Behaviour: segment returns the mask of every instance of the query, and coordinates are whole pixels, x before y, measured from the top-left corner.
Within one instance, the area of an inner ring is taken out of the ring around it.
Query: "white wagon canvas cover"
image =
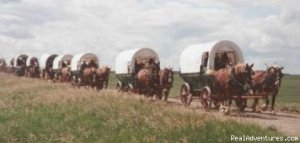
[[[72,55],[66,54],[68,55],[63,55],[57,56],[54,60],[53,65],[53,69],[55,70],[63,68],[62,67],[62,63],[65,62],[71,62],[71,61],[73,57]]]
[[[208,55],[208,60],[207,67],[204,67],[208,70],[205,72],[210,72],[208,71],[214,70],[215,64],[215,58],[216,54],[223,53],[233,53],[232,56],[234,63],[235,64],[240,63],[244,63],[244,58],[240,49],[238,45],[231,41],[225,40],[224,41],[214,42],[207,43],[203,44],[194,45],[190,46],[183,50],[183,51],[180,58],[180,72],[183,73],[196,73],[200,72],[200,68],[202,61],[202,57],[203,53],[208,52],[209,56]]]
[[[41,56],[39,60],[40,68],[42,69],[46,68],[47,62],[49,62],[49,60],[53,58],[53,59],[58,56],[55,54],[51,55],[49,54],[45,54]]]
[[[37,59],[37,57],[33,56],[29,56],[26,61],[26,66],[30,66],[30,62],[35,59]]]
[[[15,63],[15,58],[8,58],[7,61],[8,66],[10,67],[14,67],[15,65],[14,61]],[[12,64],[14,65],[11,65]]]
[[[115,70],[116,74],[128,74],[133,72],[134,70],[135,63],[136,59],[140,59],[144,58],[145,59],[149,59],[151,58],[155,60],[155,61],[159,61],[159,57],[157,53],[152,49],[148,48],[136,48],[138,49],[133,49],[124,51],[118,54],[118,55],[115,62]]]
[[[87,65],[89,63],[91,63],[89,62],[93,60],[99,67],[99,63],[98,58],[95,54],[91,53],[83,53],[76,55],[72,58],[71,65],[71,69],[72,71],[76,71],[80,69],[80,67],[84,60],[85,62],[86,60]]]

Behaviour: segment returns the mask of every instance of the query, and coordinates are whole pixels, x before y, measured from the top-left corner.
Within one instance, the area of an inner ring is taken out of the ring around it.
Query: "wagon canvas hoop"
[[[73,57],[73,56],[68,54],[66,55],[61,55],[55,58],[53,64],[53,69],[55,70],[63,68],[62,67],[62,63],[65,61],[71,61]]]
[[[27,58],[26,62],[26,66],[30,66],[30,62],[35,59],[38,61],[38,65],[39,63],[38,58],[34,56],[31,56]]]
[[[58,56],[55,54],[51,55],[49,54],[43,54],[45,55],[42,55],[39,61],[40,61],[39,65],[40,63],[40,67],[41,69],[45,69],[47,65],[47,63],[50,62],[48,61],[53,59]]]
[[[144,63],[148,61],[150,59],[154,59],[155,61],[159,61],[159,57],[157,53],[153,50],[149,48],[136,48],[138,49],[133,49],[121,52],[122,53],[119,53],[116,59],[115,66],[115,70],[116,74],[129,74],[134,72],[135,65],[135,61]]]
[[[81,65],[83,62],[84,61],[88,62],[87,63],[87,64],[91,62],[93,60],[99,67],[99,63],[98,58],[95,54],[91,53],[82,53],[77,55],[76,55],[72,58],[71,65],[71,70],[73,71],[77,71],[79,70]]]
[[[204,44],[192,45],[186,48],[182,53],[180,59],[180,72],[183,73],[198,73],[200,72],[200,68],[202,61],[202,55],[205,51],[209,53],[207,67],[204,67],[207,69],[205,73],[208,73],[213,70],[214,70],[215,64],[215,58],[217,54],[225,53],[229,53],[229,57],[234,61],[233,65],[240,63],[244,63],[244,58],[239,46],[232,42],[233,41],[223,40],[225,41],[215,42],[206,43]]]

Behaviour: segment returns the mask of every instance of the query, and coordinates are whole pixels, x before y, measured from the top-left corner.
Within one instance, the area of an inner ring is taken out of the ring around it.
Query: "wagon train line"
[[[179,70],[180,76],[184,81],[178,94],[183,105],[189,106],[194,99],[198,98],[203,107],[208,110],[212,108],[217,109],[225,113],[230,113],[232,104],[234,101],[239,112],[243,112],[249,103],[247,99],[254,99],[251,108],[255,112],[258,100],[264,100],[265,103],[262,109],[265,111],[270,103],[272,112],[274,110],[276,98],[281,83],[283,67],[276,65],[267,66],[265,71],[254,70],[254,64],[246,63],[244,57],[242,50],[236,43],[226,40],[222,41],[212,42],[188,46],[182,52],[179,61]],[[30,78],[39,78],[43,80],[51,80],[54,82],[66,82],[75,87],[87,86],[99,90],[106,89],[108,85],[111,68],[108,66],[103,66],[97,54],[88,52],[75,55],[67,54],[45,54],[41,56],[36,56],[21,54],[9,59],[0,59],[0,70],[18,76],[22,76]],[[115,63],[115,71],[118,81],[116,85],[116,90],[120,92],[131,92],[145,95],[152,98],[155,97],[162,100],[167,101],[170,90],[173,86],[174,78],[173,68],[169,67],[161,67],[159,54],[154,50],[150,48],[137,48],[120,52],[116,58]]]

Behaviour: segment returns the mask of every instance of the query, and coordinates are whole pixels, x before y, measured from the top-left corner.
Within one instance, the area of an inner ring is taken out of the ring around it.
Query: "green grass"
[[[109,90],[98,92],[92,90],[72,88],[67,84],[54,84],[49,82],[38,80],[19,78],[12,76],[8,76],[0,73],[0,142],[89,142],[191,142],[204,142],[223,143],[230,142],[230,135],[252,135],[256,136],[273,135],[283,135],[274,129],[265,129],[253,124],[243,124],[228,120],[221,121],[209,115],[204,114],[179,106],[172,106],[168,104],[160,102],[153,102],[143,99],[139,99],[127,94],[120,94],[113,90]]]
[[[286,75],[288,76],[284,76],[278,96],[278,99],[275,101],[279,103],[277,104],[275,104],[279,106],[279,108],[287,108],[292,111],[295,110],[298,112],[300,112],[300,76],[292,75]]]

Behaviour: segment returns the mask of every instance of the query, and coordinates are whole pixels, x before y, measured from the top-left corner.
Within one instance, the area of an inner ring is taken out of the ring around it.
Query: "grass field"
[[[0,142],[19,142],[23,143],[30,142],[112,142],[204,142],[223,143],[230,142],[230,135],[281,135],[281,133],[272,128],[268,129],[263,129],[255,124],[243,124],[228,120],[221,121],[209,115],[196,112],[180,106],[173,106],[160,102],[151,102],[147,100],[137,98],[134,96],[126,94],[120,94],[113,90],[109,90],[98,92],[92,90],[72,88],[69,84],[52,84],[54,83],[39,80],[19,78],[4,74],[0,74]],[[110,86],[114,85],[112,80]]]
[[[275,104],[275,109],[277,106],[277,110],[285,109],[286,110],[300,112],[300,75],[285,75],[283,78],[279,94]],[[170,96],[174,97],[179,96],[181,85],[185,82],[180,78],[178,73],[177,72],[174,76],[174,82],[173,87],[170,92]],[[115,88],[117,80],[114,74],[113,73],[110,77],[110,80],[109,87],[113,89]]]

